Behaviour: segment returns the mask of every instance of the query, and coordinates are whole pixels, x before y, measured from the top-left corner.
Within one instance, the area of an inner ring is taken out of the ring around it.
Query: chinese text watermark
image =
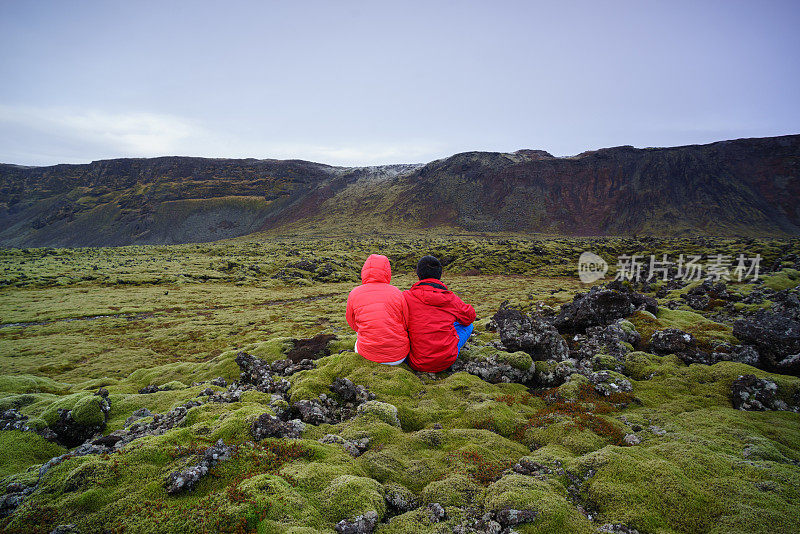
[[[660,256],[652,255],[620,255],[617,259],[615,280],[636,282],[678,279],[685,281],[708,279],[715,281],[754,281],[759,278],[760,254],[750,257],[740,254],[735,258],[731,255],[718,254],[709,256],[680,254],[674,262],[666,253]],[[579,278],[584,283],[590,283],[603,279],[609,268],[607,262],[599,255],[589,252],[583,252],[579,258],[578,269]]]

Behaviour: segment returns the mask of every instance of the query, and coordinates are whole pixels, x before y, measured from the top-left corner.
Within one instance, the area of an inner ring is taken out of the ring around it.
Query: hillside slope
[[[163,244],[212,241],[263,231],[292,232],[301,227],[320,232],[335,230],[360,232],[375,228],[405,229],[444,226],[476,231],[542,232],[569,235],[621,235],[637,233],[659,235],[795,235],[800,234],[800,135],[724,141],[707,145],[640,149],[620,147],[587,152],[573,157],[556,158],[543,151],[523,150],[511,154],[476,152],[464,153],[423,165],[397,165],[361,168],[345,168],[294,160],[237,160],[173,157],[97,161],[90,164],[43,167],[0,166],[0,245],[16,247]]]
[[[541,151],[520,151],[513,154],[470,152],[433,162],[413,173],[393,182],[388,189],[382,183],[357,189],[354,185],[326,203],[322,211],[347,221],[362,211],[399,225],[415,223],[425,227],[447,224],[475,231],[507,231],[540,232],[571,235],[622,235],[636,233],[659,235],[764,235],[797,234],[800,230],[800,135],[774,138],[727,141],[708,145],[655,149],[613,148],[587,152],[571,158],[557,158]],[[382,202],[363,202],[382,195]]]

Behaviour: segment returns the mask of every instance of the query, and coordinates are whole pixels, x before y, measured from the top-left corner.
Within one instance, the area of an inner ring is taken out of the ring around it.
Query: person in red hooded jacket
[[[454,363],[460,351],[473,331],[476,314],[473,307],[465,303],[441,282],[442,266],[438,259],[432,256],[425,256],[418,261],[417,274],[420,280],[402,294],[408,306],[408,331],[410,342],[410,354],[407,362],[412,369],[427,372],[438,372],[446,369]]]
[[[391,284],[391,271],[389,259],[385,256],[374,254],[368,257],[361,270],[362,285],[356,287],[349,293],[346,310],[346,319],[351,328],[357,332],[355,351],[367,359],[382,364],[397,365],[403,362],[409,352],[409,340],[407,330],[407,306],[400,290]]]

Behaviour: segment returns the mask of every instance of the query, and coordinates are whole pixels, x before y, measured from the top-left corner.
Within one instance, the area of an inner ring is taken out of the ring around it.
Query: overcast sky
[[[34,165],[87,162],[107,158],[171,155],[305,159],[339,165],[425,162],[467,150],[513,151],[521,148],[544,149],[556,155],[572,155],[590,149],[627,144],[639,147],[693,144],[726,139],[800,133],[800,1],[549,1],[271,1],[65,1],[0,0],[0,162]]]

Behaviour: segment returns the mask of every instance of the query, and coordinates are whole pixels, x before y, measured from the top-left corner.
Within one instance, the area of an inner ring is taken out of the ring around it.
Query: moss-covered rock
[[[104,404],[102,398],[96,395],[92,395],[83,397],[76,402],[72,409],[72,417],[76,423],[86,426],[98,426],[104,424],[106,415],[104,409]]]
[[[247,479],[239,485],[239,490],[259,508],[266,510],[264,528],[270,521],[285,524],[304,524],[309,525],[319,522],[319,513],[318,509],[289,484],[286,480],[279,476],[262,473]]]
[[[320,506],[326,516],[330,521],[337,522],[344,519],[350,519],[370,511],[375,511],[381,519],[386,509],[384,497],[384,489],[382,485],[373,479],[369,478],[349,475],[344,475],[334,478],[329,485],[323,489],[319,496]]]
[[[444,506],[456,506],[463,507],[472,506],[482,501],[483,493],[484,490],[468,476],[461,474],[454,474],[441,480],[437,480],[430,483],[422,490],[421,497],[423,503],[427,504],[438,503]]]
[[[514,474],[503,477],[488,488],[485,500],[486,509],[497,511],[507,508],[522,510],[533,510],[539,513],[534,523],[522,526],[525,532],[564,532],[593,533],[595,529],[591,522],[566,498],[567,493],[565,488],[559,481],[552,479],[545,481],[533,477]]]
[[[504,363],[510,365],[518,370],[525,371],[529,370],[533,364],[533,360],[529,354],[523,351],[518,351],[511,353],[503,351],[498,351],[496,357],[498,362]]]
[[[398,417],[398,408],[390,404],[374,400],[371,400],[359,405],[357,411],[358,415],[364,417],[373,417],[393,426],[400,427],[400,421]]]

